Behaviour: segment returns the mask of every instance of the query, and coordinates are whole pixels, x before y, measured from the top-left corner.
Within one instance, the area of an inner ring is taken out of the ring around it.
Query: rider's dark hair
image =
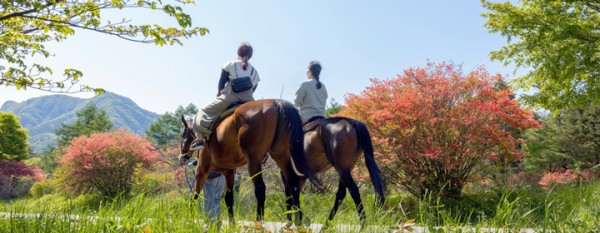
[[[319,89],[323,86],[322,85],[319,79],[319,76],[322,69],[321,64],[317,61],[311,61],[309,64],[308,68],[310,71],[312,75],[317,81],[317,86],[316,84],[317,89]]]
[[[249,43],[245,42],[244,42],[239,47],[237,52],[238,56],[242,58],[242,62],[243,62],[242,66],[243,70],[247,70],[248,65],[248,61],[251,57],[252,59],[253,50],[252,46]]]

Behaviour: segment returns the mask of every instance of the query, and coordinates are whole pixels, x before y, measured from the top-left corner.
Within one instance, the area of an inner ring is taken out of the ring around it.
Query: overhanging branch
[[[31,13],[38,12],[43,9],[56,4],[57,3],[64,1],[65,0],[57,0],[48,3],[39,9],[32,9],[14,13],[6,15],[0,17],[0,21],[3,21],[12,18],[17,17],[21,17]]]

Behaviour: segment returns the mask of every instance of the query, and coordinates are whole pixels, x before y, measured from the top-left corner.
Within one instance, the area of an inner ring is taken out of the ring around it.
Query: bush
[[[147,172],[142,169],[136,169],[134,177],[131,191],[134,195],[145,194],[159,194],[165,192],[171,191],[177,189],[178,183],[177,178],[170,173],[166,173],[152,172],[151,173]]]
[[[53,185],[50,183],[46,181],[40,181],[42,182],[38,182],[34,183],[30,190],[30,194],[35,198],[37,199],[42,197],[45,195],[49,194],[54,193],[55,189]]]
[[[21,162],[17,161],[10,161],[0,160],[0,199],[6,199],[20,197],[27,195],[29,192],[29,190],[34,182],[44,180],[43,172],[38,168],[34,166],[28,166]]]
[[[569,169],[565,169],[564,171],[547,173],[542,177],[539,183],[545,190],[549,190],[554,187],[558,185],[564,185],[574,183],[579,180],[578,179],[578,175],[574,171]]]
[[[431,194],[438,194],[445,198],[459,197],[463,187],[479,169],[490,167],[494,164],[507,164],[522,159],[523,153],[517,148],[523,141],[514,137],[514,134],[530,128],[539,128],[539,123],[533,119],[533,112],[523,108],[512,98],[514,94],[506,88],[501,75],[492,75],[482,67],[465,74],[460,67],[449,64],[430,64],[425,68],[409,68],[396,78],[388,80],[371,79],[372,85],[358,95],[347,95],[346,106],[339,114],[362,121],[368,126],[373,139],[376,158],[380,161],[382,171],[387,181],[403,186],[406,190],[421,198]]]
[[[133,175],[136,168],[148,169],[154,164],[155,160],[158,156],[157,152],[152,150],[153,147],[149,141],[135,134],[129,133],[124,130],[119,130],[114,132],[93,134],[88,137],[83,136],[73,139],[68,147],[64,148],[66,153],[59,162],[60,166],[58,176],[61,184],[65,186],[69,192],[74,194],[99,192],[102,195],[110,197],[129,192],[131,188]]]
[[[28,194],[29,190],[33,183],[32,177],[25,176],[20,177],[12,177],[8,179],[0,180],[0,199],[6,199],[22,197]]]

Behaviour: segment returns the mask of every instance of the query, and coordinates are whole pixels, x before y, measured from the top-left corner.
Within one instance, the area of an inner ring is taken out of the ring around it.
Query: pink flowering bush
[[[578,180],[579,176],[574,171],[569,169],[565,169],[564,171],[546,173],[541,179],[539,183],[545,190],[549,190],[555,186],[558,185],[562,185],[572,183]]]
[[[29,166],[19,161],[14,161],[0,160],[0,199],[4,199],[20,197],[26,195],[34,182],[39,181],[45,180],[42,170],[37,167],[33,166]]]
[[[65,148],[65,154],[59,162],[60,166],[59,171],[60,182],[71,192],[77,194],[85,192],[98,192],[106,196],[115,196],[120,194],[129,192],[131,188],[134,173],[136,169],[149,169],[156,161],[158,153],[152,149],[153,147],[150,141],[138,135],[126,132],[124,129],[112,132],[93,134],[88,137],[83,136],[73,139],[68,147]]]

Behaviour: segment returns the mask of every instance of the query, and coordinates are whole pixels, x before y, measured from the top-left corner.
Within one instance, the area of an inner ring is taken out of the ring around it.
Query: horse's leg
[[[295,210],[297,210],[297,214],[295,220],[296,225],[300,225],[302,223],[303,213],[301,210],[300,205],[300,184],[299,177],[295,176],[293,176],[286,180],[288,180],[287,186],[288,185],[289,186],[292,197],[292,205]]]
[[[330,213],[328,221],[334,220],[333,219],[337,212],[339,207],[343,201],[346,195],[346,186],[342,180],[341,175],[338,184],[338,189],[336,195],[335,202],[334,200],[334,205]]]
[[[261,163],[256,161],[251,161],[248,165],[249,174],[251,177],[254,184],[255,194],[257,201],[257,221],[262,221],[264,218],[264,211],[265,197],[266,187],[262,175],[262,170]]]
[[[227,188],[225,194],[225,201],[227,206],[229,219],[230,219],[230,222],[235,223],[234,216],[234,212],[233,208],[234,202],[234,196],[235,192],[234,190],[235,174],[235,170],[233,169],[225,173],[225,177],[227,185]]]
[[[340,173],[340,177],[341,181],[345,184],[349,191],[351,196],[354,201],[360,220],[361,224],[363,227],[366,220],[366,215],[365,215],[358,187],[355,182],[351,175],[351,173],[348,169],[347,171],[343,171]]]
[[[211,161],[212,163],[212,158],[204,151],[206,150],[202,150],[199,154],[198,159],[198,166],[196,170],[195,182],[194,189],[194,194],[193,196],[194,200],[197,200],[201,191],[203,188],[206,180],[210,171]]]
[[[286,208],[287,212],[288,224],[291,224],[292,220],[292,214],[290,211],[293,205],[293,199],[292,194],[287,181],[283,173],[281,172],[280,171],[281,178],[283,182],[285,195]]]

